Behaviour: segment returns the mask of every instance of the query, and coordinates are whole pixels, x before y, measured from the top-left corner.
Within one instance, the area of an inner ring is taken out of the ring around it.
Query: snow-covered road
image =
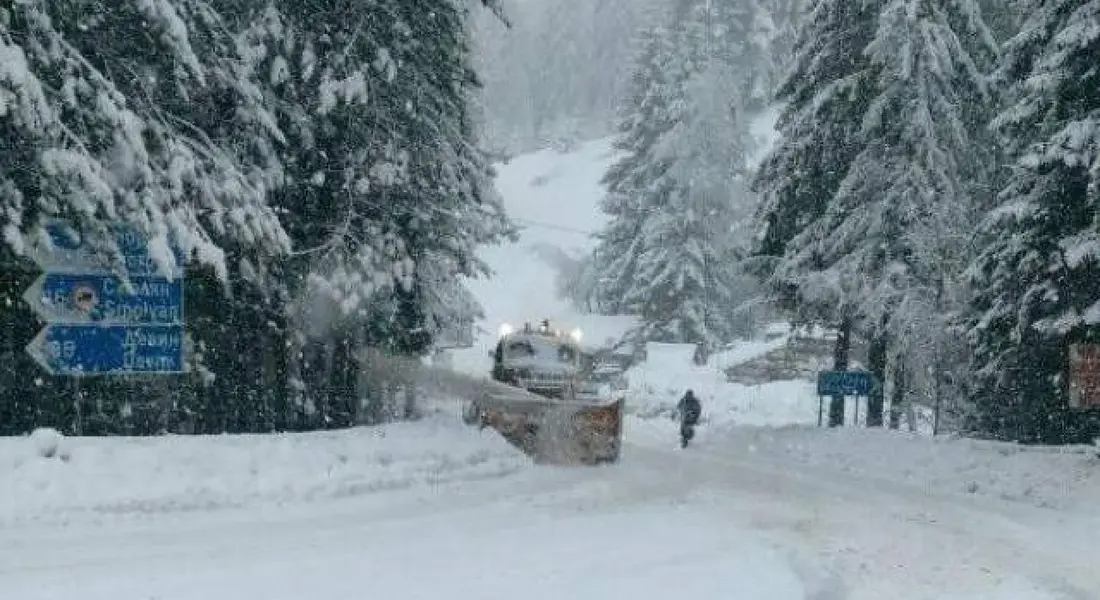
[[[683,504],[680,492],[634,460],[617,469],[533,469],[504,478],[433,488],[391,492],[288,508],[115,516],[99,523],[77,522],[45,532],[40,524],[10,527],[0,550],[0,586],[6,599],[189,599],[256,598],[317,599],[362,597],[409,598],[655,598],[689,591],[695,598],[719,598],[739,589],[747,597],[804,599],[797,575],[752,537],[724,526],[722,513]]]
[[[655,468],[664,461],[668,472],[680,465],[680,487],[696,489],[693,502],[723,512],[736,526],[748,530],[786,552],[791,562],[816,576],[822,598],[871,599],[875,598],[1002,599],[1047,598],[1079,599],[1100,597],[1100,575],[1090,554],[1100,522],[983,497],[942,494],[881,479],[817,472],[757,455],[739,456],[717,449],[696,449],[684,469],[685,456],[669,457],[668,452],[636,449],[636,455]]]
[[[802,468],[756,456],[730,456],[718,444],[679,451],[668,447],[667,440],[642,439],[628,445],[622,464],[603,468],[528,468],[500,477],[318,500],[305,504],[212,510],[102,515],[47,527],[37,523],[11,524],[0,534],[0,589],[5,599],[166,600],[385,598],[581,599],[685,597],[689,598],[831,599],[1096,599],[1100,584],[1083,522],[1059,523],[1058,513],[990,499],[932,495],[915,488],[848,475],[826,478]]]
[[[629,419],[622,462],[601,468],[535,467],[491,432],[461,426],[457,405],[420,422],[344,431],[280,436],[229,436],[67,440],[55,459],[31,440],[0,439],[0,600],[403,600],[408,599],[551,600],[1095,600],[1100,599],[1100,570],[1094,565],[1100,532],[1100,472],[1093,448],[1061,453],[847,430],[744,427],[814,422],[816,403],[808,382],[783,382],[752,388],[729,385],[721,375],[673,365],[675,357],[656,354],[634,373],[635,415],[676,400],[686,379],[705,394],[710,423],[686,452],[675,447],[675,425],[659,418]],[[607,144],[598,141],[565,156],[545,151],[513,162],[500,176],[512,212],[530,221],[523,243],[486,252],[499,276],[473,287],[488,309],[480,344],[453,357],[456,369],[479,376],[486,372],[485,344],[501,321],[545,316],[576,320],[601,337],[622,324],[585,321],[552,293],[554,269],[519,253],[537,241],[570,251],[590,228]],[[761,347],[741,348],[745,360]]]

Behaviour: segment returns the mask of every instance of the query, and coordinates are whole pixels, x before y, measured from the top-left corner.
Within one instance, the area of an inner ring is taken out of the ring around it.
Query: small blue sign
[[[184,334],[182,326],[130,325],[114,325],[52,324],[43,329],[28,347],[28,351],[49,373],[57,375],[149,374],[181,373],[184,369]]]
[[[27,299],[47,321],[90,322],[129,324],[148,324],[171,325],[183,323],[183,283],[181,279],[170,280],[158,277],[131,276],[129,291],[118,277],[106,274],[45,273],[32,287]]]
[[[49,221],[44,227],[53,248],[47,255],[38,257],[45,267],[61,267],[67,270],[83,270],[106,267],[103,257],[97,255],[85,242],[82,236],[62,220]],[[161,271],[149,251],[146,237],[134,227],[123,224],[116,224],[111,227],[116,243],[125,263],[128,275],[158,275]],[[173,245],[170,260],[171,269],[176,270],[181,268],[184,261],[182,253],[179,248]]]
[[[823,371],[818,374],[817,387],[817,396],[869,396],[873,387],[874,380],[870,372],[866,371]]]

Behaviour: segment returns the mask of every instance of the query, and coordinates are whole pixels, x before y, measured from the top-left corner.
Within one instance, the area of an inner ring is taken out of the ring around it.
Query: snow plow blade
[[[624,401],[622,397],[553,399],[515,388],[491,390],[479,399],[476,406],[482,426],[494,428],[508,441],[539,463],[572,465],[577,464],[591,465],[617,462],[620,452],[622,433],[622,417]]]

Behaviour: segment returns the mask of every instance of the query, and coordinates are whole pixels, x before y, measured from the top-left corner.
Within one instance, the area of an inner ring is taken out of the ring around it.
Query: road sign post
[[[32,254],[45,271],[24,293],[23,298],[47,324],[26,347],[27,352],[44,370],[53,375],[81,376],[120,374],[175,374],[185,371],[184,312],[182,258],[174,250],[167,259],[174,276],[166,277],[159,272],[161,263],[152,259],[147,241],[130,227],[113,227],[128,272],[125,280],[110,272],[103,261],[81,240],[70,237],[64,224],[52,223],[47,227],[51,245]]]
[[[823,412],[824,396],[845,396],[868,397],[873,389],[874,379],[870,372],[862,370],[846,370],[842,371],[819,371],[817,382],[817,394],[819,398],[818,426],[823,426]]]

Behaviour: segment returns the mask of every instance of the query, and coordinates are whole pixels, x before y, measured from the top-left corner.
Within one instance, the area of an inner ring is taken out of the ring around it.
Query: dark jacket
[[[680,413],[681,419],[684,424],[691,425],[697,424],[701,414],[701,404],[690,390],[681,399],[677,407]]]

